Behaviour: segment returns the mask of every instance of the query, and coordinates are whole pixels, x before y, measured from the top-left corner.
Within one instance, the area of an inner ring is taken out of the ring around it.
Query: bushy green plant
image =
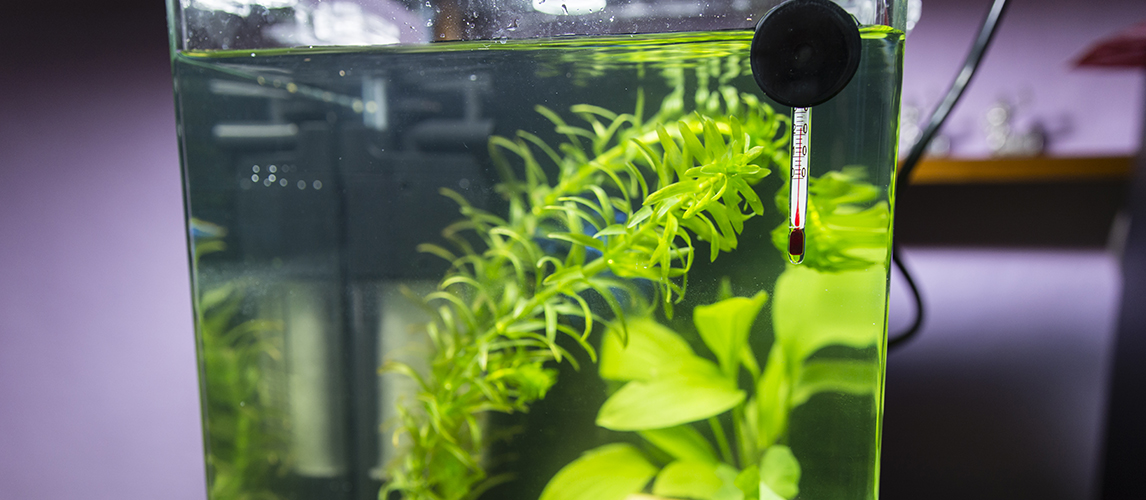
[[[488,477],[480,458],[487,442],[480,420],[482,412],[524,412],[555,383],[556,372],[549,362],[576,361],[558,342],[559,335],[571,338],[595,361],[597,355],[588,338],[599,324],[625,339],[630,317],[647,317],[658,304],[669,318],[687,289],[687,274],[698,250],[707,246],[709,259],[736,248],[745,220],[763,213],[765,206],[752,187],[768,174],[770,165],[787,162],[787,119],[753,96],[725,86],[716,92],[698,91],[696,111],[685,113],[681,85],[649,119],[644,117],[643,95],[638,94],[635,112],[620,114],[591,105],[573,106],[570,111],[586,124],[573,126],[551,109],[536,107],[565,139],[554,147],[525,130],[512,138],[494,137],[489,152],[503,179],[498,189],[509,205],[505,216],[476,209],[457,193],[443,191],[459,203],[464,219],[442,231],[454,249],[424,243],[420,248],[452,263],[438,290],[420,299],[433,319],[424,329],[435,349],[429,370],[421,373],[407,365],[389,361],[382,370],[404,373],[418,382],[417,400],[398,405],[401,421],[394,437],[403,454],[388,468],[383,497],[393,490],[410,499],[471,499],[506,477]],[[656,284],[652,301],[633,284],[636,278]],[[593,296],[609,306],[607,314],[593,310],[586,298]]]

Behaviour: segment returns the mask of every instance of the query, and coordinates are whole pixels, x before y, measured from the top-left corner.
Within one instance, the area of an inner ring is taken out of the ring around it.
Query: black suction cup
[[[853,77],[858,67],[861,47],[858,26],[850,14],[829,0],[790,0],[775,7],[762,18],[756,28],[750,51],[750,60],[754,78],[765,94],[778,103],[793,107],[811,107],[827,101],[843,89]]]

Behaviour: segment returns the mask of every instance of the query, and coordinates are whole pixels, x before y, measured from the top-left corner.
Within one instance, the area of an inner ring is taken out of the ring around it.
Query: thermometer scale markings
[[[795,264],[803,261],[805,236],[804,232],[807,216],[808,178],[808,166],[810,126],[810,108],[793,108],[792,123],[792,143],[790,177],[789,216],[789,250],[790,258]]]

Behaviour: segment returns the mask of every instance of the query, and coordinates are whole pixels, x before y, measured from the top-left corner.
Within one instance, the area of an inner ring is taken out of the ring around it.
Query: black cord
[[[945,97],[932,114],[928,125],[898,170],[897,192],[901,195],[909,181],[911,174],[924,154],[931,141],[945,121],[953,108],[959,100],[977,69],[995,33],[997,27],[1007,7],[1007,0],[994,0],[973,45],[964,62],[962,68],[949,89]],[[916,306],[916,316],[911,326],[904,332],[889,340],[888,349],[894,349],[903,345],[917,334],[923,322],[924,314],[924,306],[919,289],[907,268],[903,264],[898,243],[893,242],[892,249],[893,261],[902,274],[913,296]]]

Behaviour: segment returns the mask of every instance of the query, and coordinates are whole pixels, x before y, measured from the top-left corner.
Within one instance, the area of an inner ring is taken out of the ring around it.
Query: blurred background
[[[1116,496],[1142,472],[1140,411],[1130,397],[1140,393],[1142,348],[1143,244],[1129,221],[1142,196],[1132,196],[1133,159],[1142,146],[1146,83],[1141,67],[1079,67],[1078,63],[1097,43],[1146,20],[1146,1],[1014,0],[978,75],[897,206],[896,235],[924,293],[929,312],[920,337],[888,356],[882,498],[1085,499]],[[0,13],[0,499],[204,499],[205,491],[181,188],[164,7],[158,0],[110,0],[103,2],[7,2]],[[955,74],[990,3],[986,0],[924,0],[921,17],[908,40],[901,134],[908,145]],[[892,285],[891,331],[903,330],[914,311],[898,275]]]

